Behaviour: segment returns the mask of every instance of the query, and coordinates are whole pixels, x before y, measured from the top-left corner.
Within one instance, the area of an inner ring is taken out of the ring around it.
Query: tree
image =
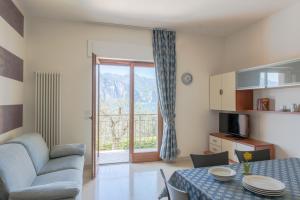
[[[109,126],[108,131],[105,126],[105,128],[101,128],[100,133],[105,133],[105,129],[106,130],[110,133],[108,134],[111,135],[111,140],[112,146],[111,148],[112,150],[120,148],[119,147],[119,143],[120,145],[121,141],[128,132],[129,126],[128,116],[122,113],[123,110],[121,105],[119,105],[117,110],[117,114],[111,114],[109,113],[109,109],[105,106],[102,107],[100,112],[102,118],[108,118],[106,119],[110,122],[107,124],[108,128]],[[101,121],[105,121],[107,120],[101,119]],[[107,141],[103,141],[104,143]]]
[[[120,144],[120,142],[124,135],[126,135],[127,132],[128,134],[128,120],[125,121],[125,125],[121,122],[124,122],[124,120],[122,120],[122,109],[123,108],[119,107],[118,116],[115,117],[111,116],[110,117],[111,126],[112,144],[112,149],[118,149],[118,144]],[[119,129],[118,130],[118,125],[122,127]],[[122,131],[119,131],[120,130]]]

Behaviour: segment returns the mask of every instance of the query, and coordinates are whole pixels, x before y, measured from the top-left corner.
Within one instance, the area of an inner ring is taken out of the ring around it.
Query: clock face
[[[192,75],[189,73],[184,73],[183,75],[182,73],[181,79],[183,83],[183,84],[188,85],[192,83],[193,79]]]

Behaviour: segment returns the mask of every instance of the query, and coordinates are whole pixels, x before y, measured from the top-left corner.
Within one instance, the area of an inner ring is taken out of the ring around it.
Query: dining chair
[[[195,168],[205,167],[223,165],[228,165],[229,163],[229,158],[228,151],[226,151],[221,153],[202,155],[190,154],[190,156],[192,160],[194,167]]]
[[[188,200],[188,196],[187,192],[180,190],[176,188],[167,182],[163,169],[160,169],[161,175],[163,179],[165,186],[165,187],[167,194],[168,200]]]
[[[247,151],[243,151],[235,150],[235,154],[236,154],[239,161],[241,163],[245,161],[244,157],[244,153],[248,152],[252,154],[252,159],[249,161],[252,162],[259,161],[270,160],[270,150],[268,149],[262,149],[264,150]]]
[[[188,193],[184,191],[178,189],[171,185],[172,184],[167,183],[168,187],[169,194],[170,196],[170,200],[186,200],[190,199],[188,197]]]
[[[167,193],[168,200],[170,200],[170,196],[168,188],[168,184],[164,173],[163,169],[160,169],[160,172],[163,179],[165,185],[165,189]]]

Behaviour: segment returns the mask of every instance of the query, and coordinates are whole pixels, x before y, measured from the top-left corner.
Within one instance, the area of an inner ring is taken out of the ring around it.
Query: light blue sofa
[[[0,145],[0,200],[81,200],[81,195],[84,163],[85,145],[81,144],[60,145],[56,146],[50,151],[40,134],[34,133],[29,134],[24,134],[9,141],[5,144]]]

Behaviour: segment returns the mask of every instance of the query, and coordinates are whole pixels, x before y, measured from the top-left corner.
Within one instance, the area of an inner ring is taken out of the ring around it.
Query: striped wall
[[[24,17],[20,11],[13,2],[12,0],[0,0],[0,143],[1,143],[21,133],[22,133],[23,119],[23,78],[24,64],[25,52],[24,29]]]

